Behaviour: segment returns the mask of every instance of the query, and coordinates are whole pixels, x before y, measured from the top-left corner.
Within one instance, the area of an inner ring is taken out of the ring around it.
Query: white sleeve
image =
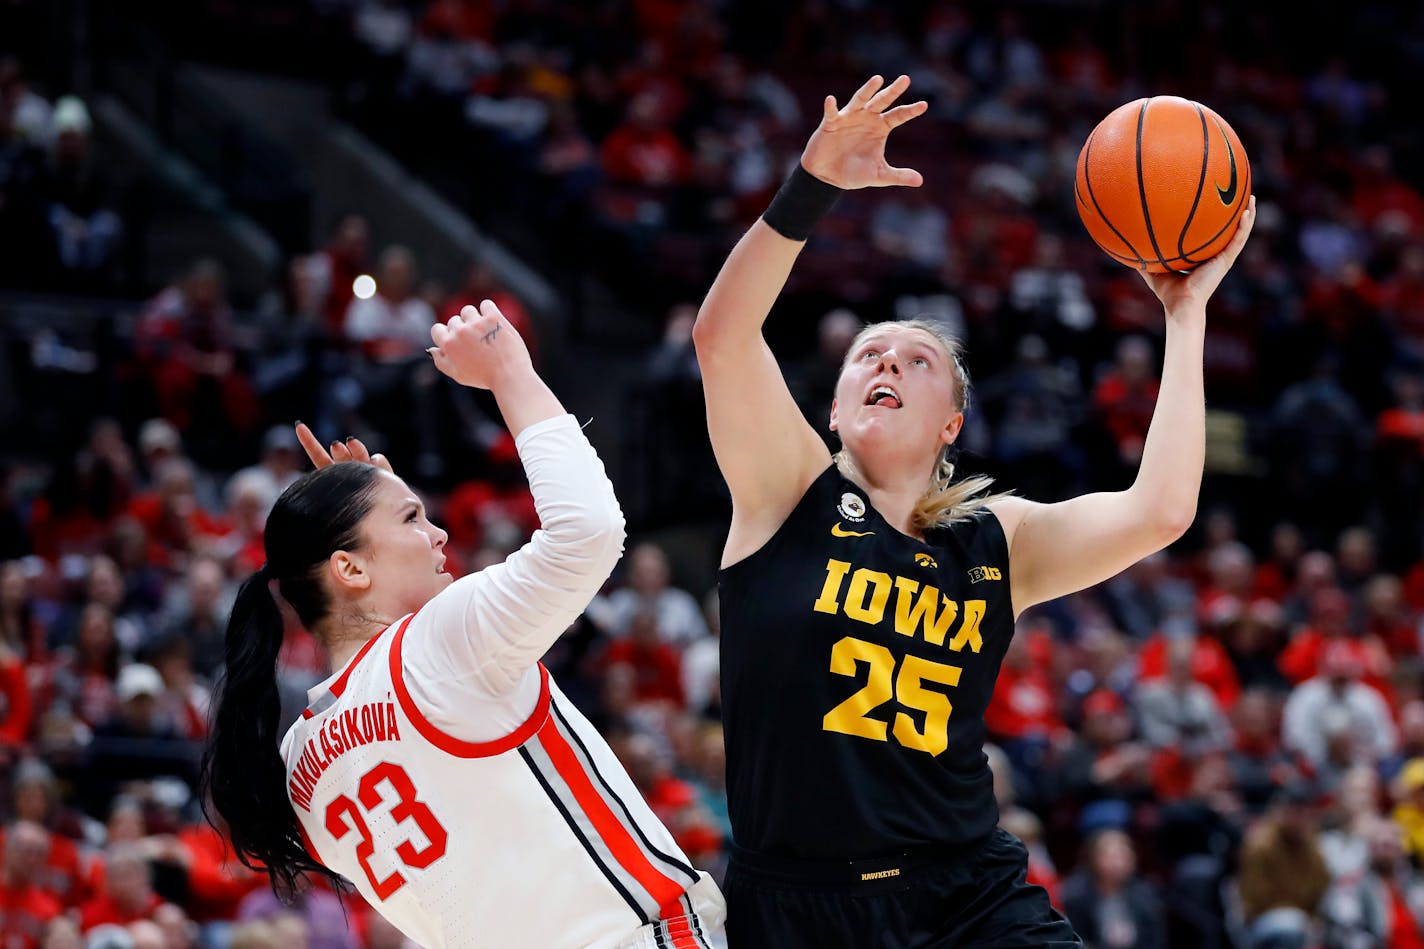
[[[600,460],[571,414],[530,425],[515,439],[542,525],[529,542],[502,562],[452,583],[416,614],[404,637],[401,660],[413,697],[432,721],[468,721],[472,710],[465,700],[511,702],[527,715],[538,693],[537,661],[585,608],[610,575],[621,554],[625,536],[623,515]]]

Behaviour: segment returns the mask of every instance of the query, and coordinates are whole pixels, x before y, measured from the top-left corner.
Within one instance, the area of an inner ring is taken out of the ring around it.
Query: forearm
[[[1194,518],[1201,484],[1205,449],[1205,406],[1203,376],[1204,308],[1172,315],[1167,318],[1164,363],[1157,402],[1144,444],[1140,469],[1131,490],[1145,517],[1183,533]]]
[[[806,242],[787,239],[759,218],[732,250],[702,304],[694,328],[694,337],[700,355],[726,342],[735,343],[755,338],[786,282],[794,264]]]
[[[511,376],[501,380],[492,390],[503,419],[511,434],[516,438],[527,428],[537,423],[567,413],[560,401],[533,369],[523,369]]]

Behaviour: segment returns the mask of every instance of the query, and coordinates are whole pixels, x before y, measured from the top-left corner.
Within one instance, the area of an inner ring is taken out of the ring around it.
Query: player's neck
[[[353,618],[346,622],[334,622],[315,633],[327,651],[332,671],[337,672],[345,668],[356,654],[365,646],[368,641],[383,632],[391,624],[378,619],[368,618],[358,619]]]
[[[922,533],[913,527],[913,514],[915,506],[924,495],[929,481],[929,471],[910,471],[902,466],[895,470],[888,470],[890,466],[865,466],[852,457],[848,466],[842,467],[847,477],[866,492],[869,503],[893,528],[907,535],[922,538]]]

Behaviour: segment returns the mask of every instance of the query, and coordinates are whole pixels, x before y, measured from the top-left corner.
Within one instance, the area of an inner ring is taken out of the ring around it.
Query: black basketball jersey
[[[736,844],[755,851],[812,859],[854,859],[888,854],[917,846],[961,844],[984,838],[999,819],[986,756],[984,715],[1013,627],[1007,542],[997,518],[991,513],[928,533],[925,543],[894,530],[868,503],[864,492],[832,466],[818,477],[774,536],[757,552],[720,572],[721,670],[730,815]]]

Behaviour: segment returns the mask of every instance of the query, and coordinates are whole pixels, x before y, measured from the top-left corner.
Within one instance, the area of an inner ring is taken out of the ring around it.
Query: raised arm
[[[403,644],[403,664],[414,672],[412,687],[419,700],[429,686],[460,681],[486,694],[502,695],[529,680],[538,659],[579,615],[607,579],[620,556],[624,539],[624,518],[600,459],[576,422],[534,370],[522,338],[492,303],[488,301],[432,328],[432,357],[440,370],[462,384],[491,390],[514,439],[533,493],[541,525],[529,543],[501,563],[456,581],[431,600],[413,620]],[[371,456],[358,440],[333,443],[329,455],[303,425],[298,433],[315,465],[356,459],[390,468],[383,456]],[[449,695],[433,690],[421,704],[436,713]]]
[[[841,190],[923,183],[918,171],[890,167],[883,153],[889,131],[925,111],[923,102],[891,108],[910,83],[904,75],[882,90],[883,80],[876,75],[857,91],[845,107],[838,110],[834,96],[825,99],[822,121],[805,148],[798,168],[766,213],[740,240],[723,266],[700,309],[693,334],[705,391],[710,436],[717,462],[733,496],[733,518],[722,563],[733,563],[757,549],[775,532],[809,484],[829,462],[829,454],[817,433],[804,419],[760,330],[786,280],[818,213],[825,210]]]
[[[1203,380],[1203,352],[1207,302],[1240,253],[1255,222],[1254,197],[1227,249],[1186,275],[1143,273],[1143,278],[1163,303],[1167,322],[1164,364],[1157,402],[1144,446],[1139,472],[1131,487],[1123,491],[1096,493],[1049,505],[1009,497],[990,506],[1003,524],[1009,543],[1015,614],[1028,607],[1099,583],[1181,537],[1194,520],[1203,470],[1205,442],[1205,402]]]

